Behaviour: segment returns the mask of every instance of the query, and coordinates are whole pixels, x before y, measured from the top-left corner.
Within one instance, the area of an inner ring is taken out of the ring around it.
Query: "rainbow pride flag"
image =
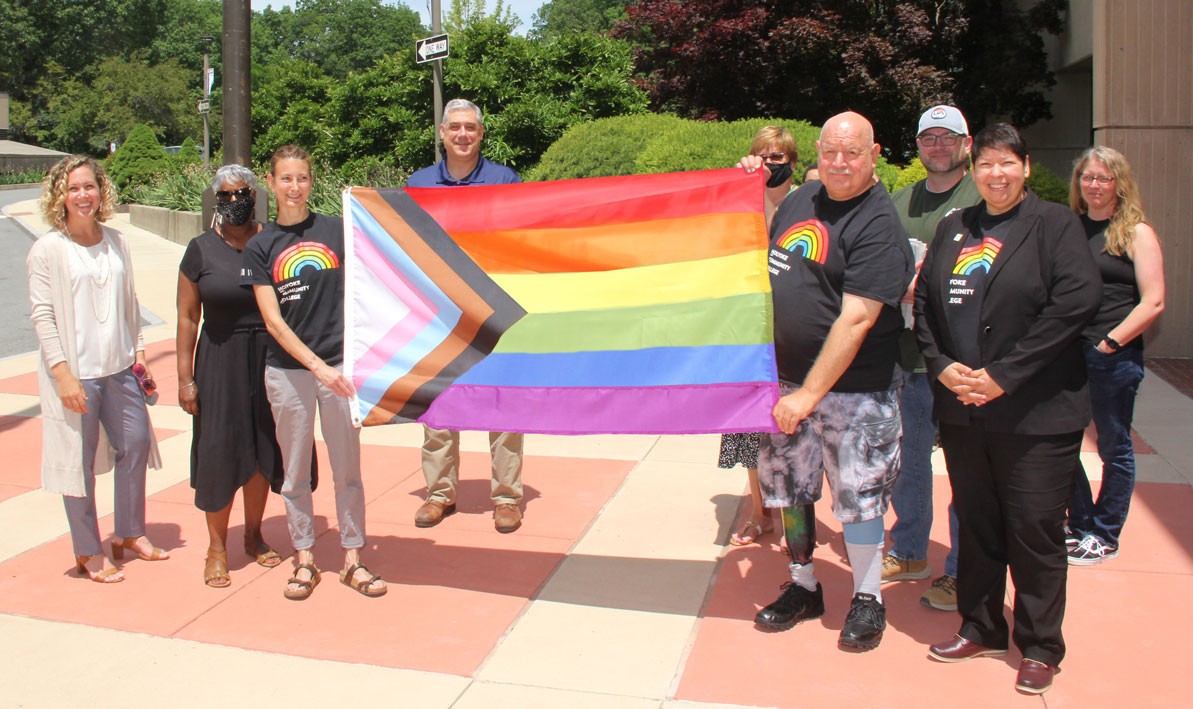
[[[778,395],[761,176],[736,169],[507,185],[406,190],[351,188],[345,191],[346,270],[346,372],[357,388],[356,417],[365,425],[418,420],[438,428],[567,434],[748,432],[776,430],[770,414]]]

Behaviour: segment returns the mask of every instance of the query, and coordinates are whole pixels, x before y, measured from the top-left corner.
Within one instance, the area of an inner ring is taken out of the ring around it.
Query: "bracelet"
[[[1110,349],[1116,352],[1120,351],[1122,349],[1123,345],[1111,337],[1108,333],[1104,338],[1104,340]]]
[[[179,391],[181,391],[186,388],[188,387],[195,386],[195,380],[191,380],[191,381],[179,387]]]

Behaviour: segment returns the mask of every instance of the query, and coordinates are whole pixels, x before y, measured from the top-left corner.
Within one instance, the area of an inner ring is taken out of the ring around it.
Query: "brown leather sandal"
[[[105,584],[118,583],[125,579],[120,570],[114,566],[103,569],[93,574],[85,566],[87,562],[99,555],[93,555],[91,556],[76,556],[76,570],[84,576],[94,582]]]
[[[304,600],[310,597],[314,589],[319,583],[321,579],[320,571],[313,564],[303,564],[296,567],[294,575],[288,580],[284,595],[287,599],[294,600]],[[311,574],[311,581],[302,580],[298,578],[298,572],[305,569]],[[301,587],[298,591],[292,591],[288,586],[292,584]]]
[[[340,582],[367,597],[374,598],[382,596],[387,593],[388,588],[384,586],[377,589],[373,589],[373,584],[378,581],[382,580],[379,575],[371,575],[371,578],[363,581],[354,581],[354,576],[358,570],[363,570],[367,573],[370,573],[366,567],[362,564],[357,563],[340,572]]]
[[[282,557],[260,537],[252,538],[245,536],[245,554],[254,559],[257,564],[266,568],[272,568],[278,566],[282,561]]]
[[[230,577],[227,564],[227,551],[217,552],[209,548],[205,559],[204,576],[204,583],[208,586],[214,588],[225,588],[231,585]]]
[[[156,561],[168,559],[169,555],[166,551],[150,544],[152,548],[151,553],[147,555],[136,549],[135,544],[140,537],[135,538],[122,538],[121,543],[113,542],[111,545],[113,558],[117,560],[122,560],[126,549],[130,550],[140,559],[146,561]]]

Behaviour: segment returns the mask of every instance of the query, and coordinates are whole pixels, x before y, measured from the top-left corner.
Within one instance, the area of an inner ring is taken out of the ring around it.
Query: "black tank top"
[[[1123,320],[1141,300],[1132,259],[1126,255],[1116,256],[1104,251],[1106,245],[1105,232],[1110,220],[1093,220],[1086,214],[1080,216],[1092,254],[1100,272],[1103,284],[1103,294],[1100,309],[1084,330],[1082,336],[1083,342],[1091,346],[1096,346],[1116,326]],[[1130,342],[1119,343],[1126,347],[1143,348],[1143,337],[1137,337]]]

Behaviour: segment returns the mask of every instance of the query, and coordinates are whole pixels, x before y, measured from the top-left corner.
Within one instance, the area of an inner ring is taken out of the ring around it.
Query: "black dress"
[[[282,457],[275,435],[275,426],[264,383],[266,347],[270,339],[251,289],[239,286],[242,252],[232,247],[211,229],[190,241],[179,268],[184,276],[197,284],[204,318],[193,363],[199,411],[194,420],[191,456],[191,481],[197,507],[206,512],[216,512],[227,506],[237,492],[258,470],[269,480],[272,491],[279,492],[283,481]],[[316,459],[312,454],[312,490],[317,483]]]

